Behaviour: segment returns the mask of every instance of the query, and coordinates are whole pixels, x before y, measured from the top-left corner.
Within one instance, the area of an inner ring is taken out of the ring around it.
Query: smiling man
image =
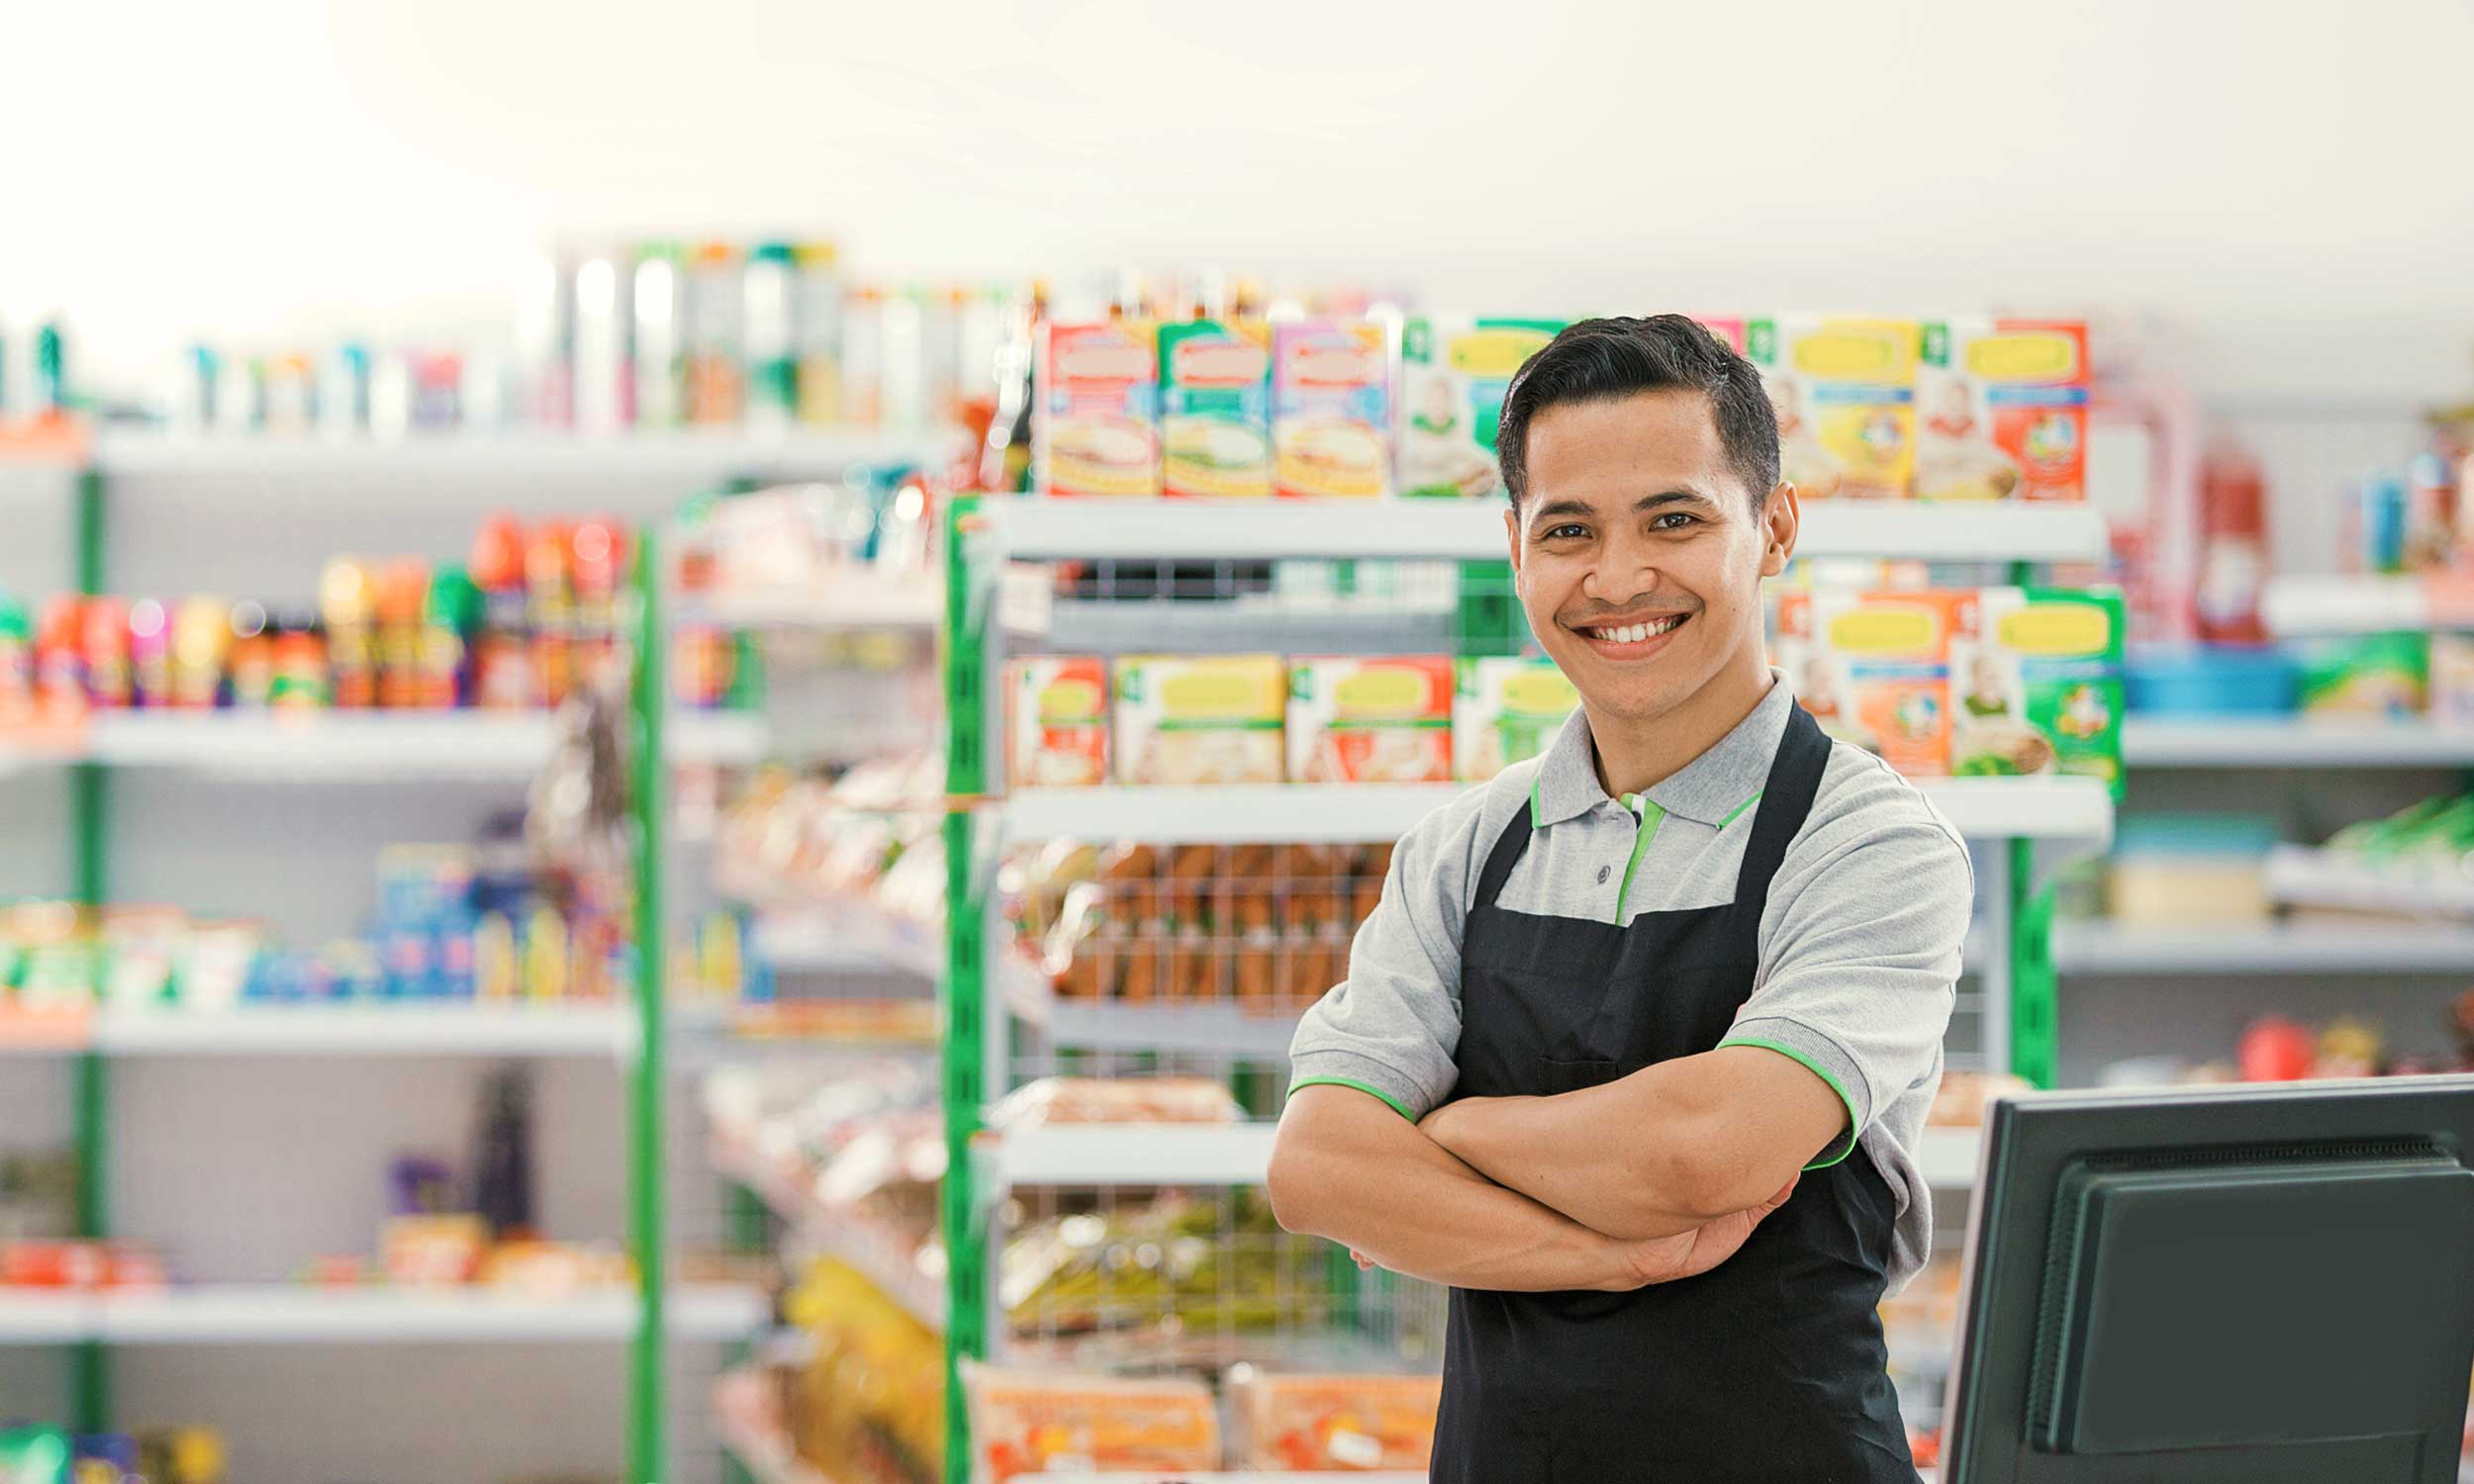
[[[1965,849],[1926,799],[1872,756],[1825,737],[1765,661],[1760,585],[1794,553],[1797,492],[1779,481],[1778,429],[1754,368],[1685,317],[1663,316],[1577,323],[1530,360],[1507,391],[1499,426],[1510,553],[1530,626],[1583,702],[1547,751],[1438,810],[1400,842],[1379,905],[1354,942],[1347,977],[1302,1022],[1269,1188],[1282,1224],[1348,1244],[1365,1259],[1453,1288],[1433,1479],[1474,1484],[1768,1481],[1914,1484],[1874,1307],[1923,1262],[1932,1220],[1913,1153],[1936,1086],[1972,891]]]

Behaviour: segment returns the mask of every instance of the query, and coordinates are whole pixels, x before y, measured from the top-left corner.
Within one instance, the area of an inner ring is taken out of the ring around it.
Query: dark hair
[[[1683,315],[1666,315],[1589,319],[1572,324],[1527,360],[1507,387],[1500,414],[1497,450],[1503,480],[1516,509],[1526,492],[1526,432],[1535,414],[1557,405],[1603,401],[1671,388],[1704,394],[1730,464],[1747,486],[1758,510],[1779,479],[1780,458],[1776,417],[1755,366],[1699,323]]]

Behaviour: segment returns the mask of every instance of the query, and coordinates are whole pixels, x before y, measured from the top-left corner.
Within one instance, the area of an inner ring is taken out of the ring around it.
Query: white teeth
[[[1594,630],[1597,636],[1609,642],[1632,643],[1668,632],[1679,625],[1684,615],[1678,614],[1652,622]]]

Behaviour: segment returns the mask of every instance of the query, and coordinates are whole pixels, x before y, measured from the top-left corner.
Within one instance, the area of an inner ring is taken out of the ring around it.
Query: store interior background
[[[2474,199],[2464,161],[2474,10],[2458,3],[1659,6],[1579,4],[921,6],[523,4],[411,0],[259,4],[21,8],[6,19],[9,209],[0,216],[0,323],[65,315],[84,376],[142,380],[191,340],[272,343],[502,336],[514,264],[546,243],[638,235],[828,233],[860,273],[991,281],[1211,263],[1266,276],[1395,284],[1431,305],[1545,315],[1790,305],[1864,311],[1979,307],[2087,314],[2148,352],[2262,460],[2278,570],[2329,569],[2341,482],[2417,448],[2423,409],[2474,394]],[[209,1063],[153,1065],[121,1077],[114,1153],[125,1226],[143,1231],[175,1211],[196,1260],[231,1273],[280,1278],[304,1253],[362,1246],[381,1205],[372,1148],[468,1139],[468,1069],[417,1061],[296,1066],[260,1079]],[[602,1454],[623,1427],[620,1348],[376,1350],[127,1351],[118,1358],[124,1408],[252,1430],[251,1419],[349,1417],[348,1442],[306,1429],[284,1481],[387,1455],[516,1477]],[[169,800],[197,785],[171,776],[127,780],[116,797],[121,896],[180,901],[237,873],[279,882],[265,916],[333,933],[362,907],[371,842],[423,837],[455,788],[286,796],[272,784]],[[225,590],[295,579],[328,553],[374,543],[350,504],[304,499],[244,532],[186,483],[115,488],[115,588],[193,589],[206,550]],[[2152,1044],[2228,1044],[2252,1012],[2428,1019],[2339,976],[2261,985],[2239,999],[2180,996],[2171,983],[2111,980],[2065,996],[2065,1081]],[[551,1063],[538,1072],[541,1205],[553,1231],[623,1230],[622,1087],[605,1071]],[[0,899],[66,889],[67,813],[60,789],[0,788]],[[656,479],[635,490],[463,490],[389,528],[388,544],[452,550],[492,507],[585,496],[633,516],[665,510],[681,492]],[[0,583],[42,593],[66,582],[66,502],[0,496]],[[0,1063],[0,1127],[66,1129],[66,1067]],[[2368,816],[2405,788],[2326,774],[2331,818]],[[57,1369],[42,1355],[0,1348],[0,1398],[39,1397]],[[2180,778],[2197,804],[2258,787],[2254,778]],[[679,1224],[715,1221],[709,1182],[685,1181]],[[532,1400],[520,1421],[470,1401],[519,1387]],[[265,1128],[325,1131],[267,1148]]]

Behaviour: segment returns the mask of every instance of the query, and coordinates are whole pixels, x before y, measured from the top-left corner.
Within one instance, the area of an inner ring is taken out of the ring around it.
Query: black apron
[[[1626,1293],[1452,1291],[1443,1392],[1431,1476],[1438,1484],[1916,1484],[1877,1320],[1896,1211],[1893,1194],[1862,1154],[1803,1175],[1794,1194],[1722,1265],[1696,1276]],[[1804,709],[1793,706],[1753,824],[1732,904],[1640,914],[1627,926],[1530,915],[1501,908],[1495,899],[1532,835],[1528,809],[1520,810],[1489,853],[1463,938],[1463,1018],[1456,1096],[1549,1095],[1608,1082],[1660,1062],[1715,1049],[1756,983],[1759,927],[1771,879],[1808,814],[1832,746]]]

